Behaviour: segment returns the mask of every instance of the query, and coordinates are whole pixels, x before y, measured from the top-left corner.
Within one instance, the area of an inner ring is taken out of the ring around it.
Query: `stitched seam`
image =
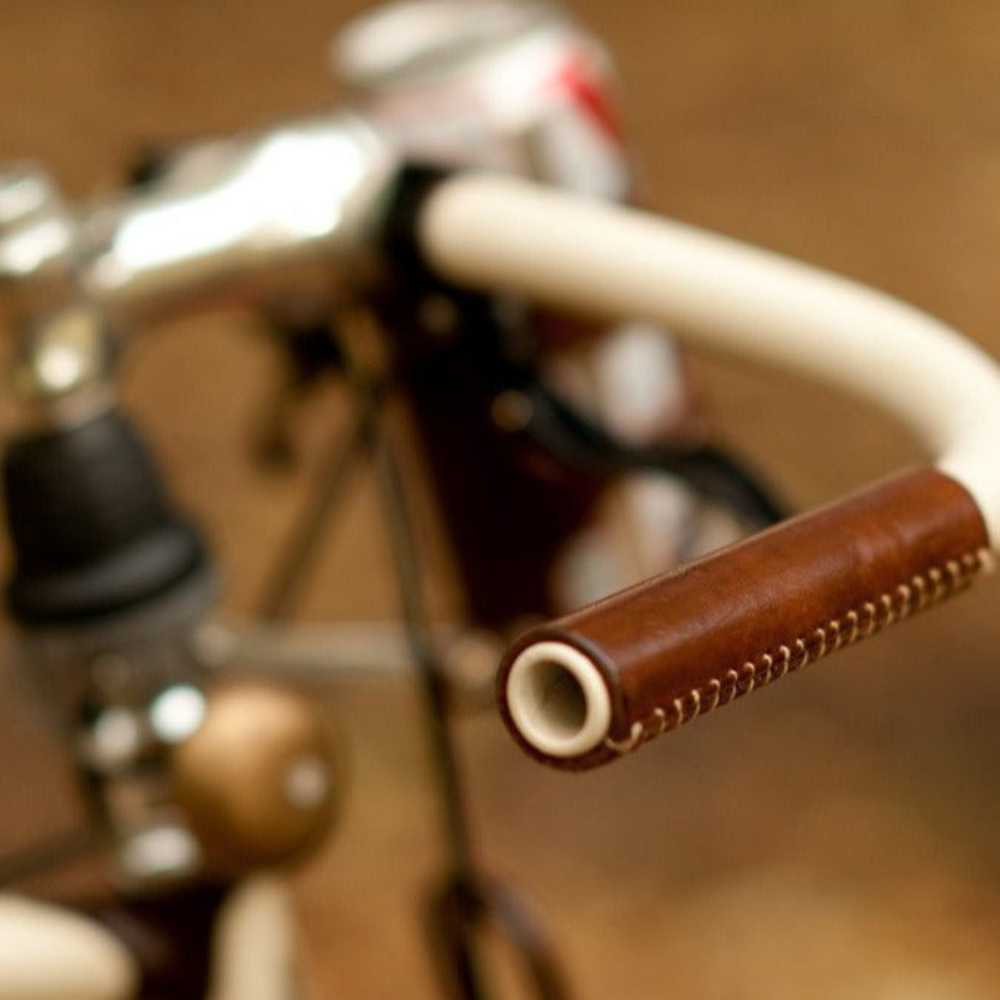
[[[970,584],[976,576],[992,566],[992,554],[984,549],[946,562],[943,567],[933,567],[837,618],[778,647],[775,652],[766,652],[676,698],[667,706],[657,707],[644,720],[633,722],[629,736],[623,740],[605,739],[604,746],[618,755],[629,753],[645,742],[749,693],[853,643],[875,634],[885,627],[937,603]]]

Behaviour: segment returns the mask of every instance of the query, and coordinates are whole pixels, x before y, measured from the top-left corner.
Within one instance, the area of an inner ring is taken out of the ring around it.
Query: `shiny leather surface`
[[[500,685],[514,656],[534,641],[557,640],[579,649],[598,663],[611,694],[613,715],[609,737],[597,748],[577,757],[547,762],[576,769],[606,762],[658,735],[783,676],[937,602],[964,587],[987,565],[987,536],[978,509],[961,484],[931,469],[917,469],[894,477],[842,501],[798,517],[726,549],[538,629],[518,642],[501,672]]]

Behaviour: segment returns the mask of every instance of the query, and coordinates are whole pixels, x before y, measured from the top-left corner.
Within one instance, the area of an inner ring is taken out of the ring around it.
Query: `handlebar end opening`
[[[552,757],[571,758],[583,755],[599,746],[608,733],[611,720],[611,699],[603,676],[594,662],[580,651],[562,642],[546,641],[530,645],[517,656],[508,673],[504,695],[511,720],[522,738],[537,751]]]

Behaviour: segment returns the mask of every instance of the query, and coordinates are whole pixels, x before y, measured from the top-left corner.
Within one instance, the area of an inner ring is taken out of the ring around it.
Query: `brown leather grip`
[[[903,473],[846,499],[788,521],[701,560],[637,586],[526,634],[506,655],[499,679],[502,711],[515,736],[531,754],[557,766],[579,769],[606,762],[677,726],[767,684],[937,602],[963,588],[990,564],[987,531],[975,502],[958,482],[930,468]],[[610,695],[611,716],[607,734],[598,745],[575,757],[556,757],[540,751],[515,730],[506,697],[506,679],[513,661],[531,645],[552,640],[580,650],[597,667]]]

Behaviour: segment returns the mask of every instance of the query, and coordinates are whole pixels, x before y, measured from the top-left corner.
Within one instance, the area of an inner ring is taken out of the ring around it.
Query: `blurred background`
[[[597,774],[551,774],[521,756],[490,713],[463,718],[459,731],[477,835],[489,867],[530,892],[550,922],[575,992],[580,998],[670,996],[699,1000],[869,997],[875,1000],[991,1000],[1000,994],[1000,688],[997,583],[988,581],[969,595],[682,731]],[[1000,7],[988,0],[726,0],[711,4],[576,0],[570,7],[608,46],[620,67],[624,119],[638,159],[640,201],[657,211],[844,272],[939,315],[1000,356]],[[341,94],[326,65],[326,43],[366,3],[343,0],[174,0],[169,4],[95,0],[5,0],[0,17],[0,157],[42,159],[73,198],[111,189],[140,149],[334,106]],[[436,996],[417,915],[441,858],[412,686],[403,681],[363,687],[332,686],[323,696],[346,728],[353,785],[341,827],[319,859],[292,878],[317,997]],[[278,375],[271,347],[236,318],[219,314],[172,324],[138,344],[126,360],[125,394],[170,472],[176,492],[213,533],[233,612],[253,607],[275,548],[291,521],[305,476],[264,475],[251,461],[248,441]],[[919,457],[899,431],[839,396],[700,356],[694,372],[712,432],[765,470],[797,509],[834,496]],[[0,703],[0,846],[9,848],[71,820],[77,807],[56,748],[5,673]],[[363,480],[328,535],[302,619],[380,619],[395,614],[385,546],[372,514],[371,486]],[[435,613],[446,618],[459,608],[435,518],[415,481]],[[306,474],[342,406],[334,393],[317,401],[300,428]]]

